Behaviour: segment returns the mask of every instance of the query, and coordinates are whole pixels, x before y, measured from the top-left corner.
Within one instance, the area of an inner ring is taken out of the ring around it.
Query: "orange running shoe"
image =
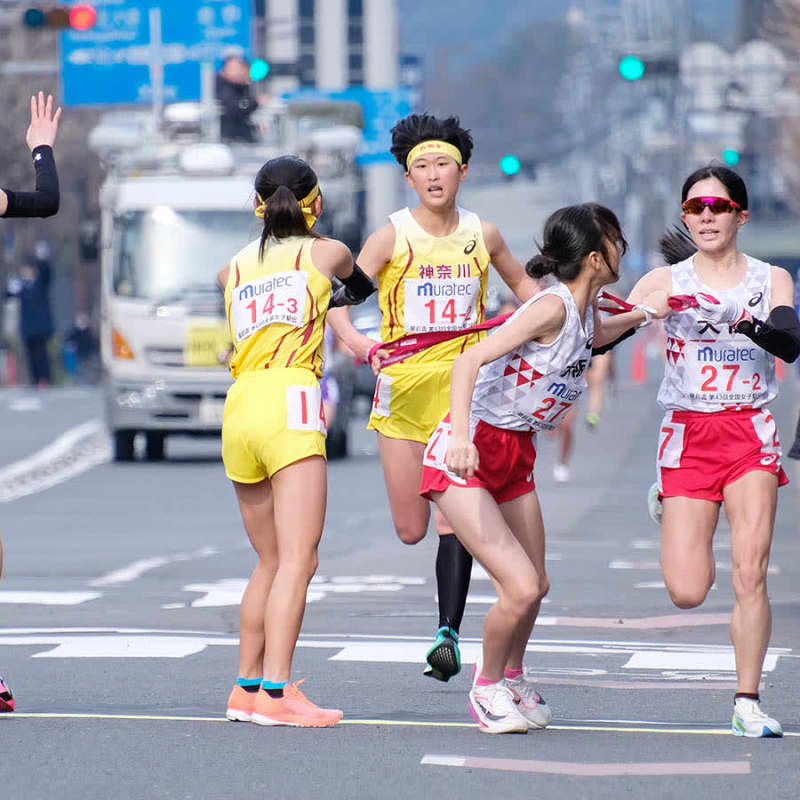
[[[236,684],[230,694],[228,700],[227,705],[226,718],[230,721],[240,721],[247,722],[251,721],[254,707],[258,693],[254,692],[248,692],[242,687]]]
[[[251,721],[257,724],[266,726],[283,725],[301,727],[326,727],[333,726],[342,719],[343,714],[342,710],[320,708],[303,695],[298,686],[305,681],[301,681],[284,686],[284,696],[280,698],[273,698],[264,689],[258,692],[251,717]]]

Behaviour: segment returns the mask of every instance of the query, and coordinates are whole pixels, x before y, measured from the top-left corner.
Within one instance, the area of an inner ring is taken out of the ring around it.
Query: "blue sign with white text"
[[[354,102],[358,102],[362,107],[365,126],[363,130],[363,148],[357,159],[360,164],[366,164],[395,161],[389,150],[391,143],[391,128],[411,111],[410,94],[408,88],[402,87],[386,90],[372,90],[361,87],[351,87],[340,91],[321,91],[313,89],[302,89],[284,96],[286,100],[322,98]]]
[[[67,30],[61,36],[62,103],[67,106],[133,104],[151,103],[152,99],[150,72],[151,59],[149,13],[151,8],[161,8],[161,37],[160,60],[164,67],[164,102],[196,101],[201,99],[201,65],[205,62],[219,66],[225,53],[236,48],[247,58],[250,48],[251,0],[95,0],[97,15],[96,24],[88,31]]]

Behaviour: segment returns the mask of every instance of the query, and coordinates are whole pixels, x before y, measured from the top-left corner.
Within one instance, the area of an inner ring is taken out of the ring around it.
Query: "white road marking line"
[[[0,594],[0,603],[9,604],[64,606],[78,605],[102,596],[100,592],[71,591],[58,592],[54,591],[28,591],[2,590]]]
[[[203,558],[215,555],[219,552],[216,547],[206,546],[196,551],[176,554],[171,556],[159,556],[138,560],[127,566],[110,572],[89,582],[89,586],[100,587],[116,585],[133,581],[149,571],[171,563]]]
[[[8,403],[8,410],[15,412],[28,412],[41,410],[42,402],[38,397],[29,396],[11,399]]]
[[[619,559],[615,559],[608,563],[608,569],[625,570],[656,570],[660,571],[661,567],[659,561],[634,561]],[[732,562],[721,561],[716,561],[716,569],[722,572],[732,572]],[[775,575],[780,574],[780,568],[776,566],[768,566],[768,574]]]
[[[646,581],[642,582],[638,582],[633,585],[635,589],[662,589],[666,590],[666,584],[662,581]],[[717,586],[714,582],[708,591],[717,590]]]
[[[0,502],[8,502],[50,488],[111,459],[112,451],[110,439],[101,420],[90,420],[63,433],[50,444],[32,455],[0,469]]]
[[[631,542],[631,548],[638,550],[660,550],[660,539],[636,539]],[[714,550],[731,550],[731,543],[719,540],[714,542]]]
[[[124,629],[0,629],[0,646],[49,647],[31,655],[40,658],[137,658],[156,657],[179,658],[200,653],[209,646],[238,646],[238,638],[210,632]],[[581,663],[584,657],[627,657],[627,662],[614,669],[658,670],[664,678],[675,680],[685,670],[693,678],[701,671],[733,674],[735,669],[733,649],[730,645],[659,644],[634,642],[579,640],[540,640],[530,642],[526,650],[531,653],[559,654],[566,662],[555,672],[544,667],[530,674],[546,674],[588,674]],[[364,663],[394,663],[423,664],[428,638],[330,634],[299,638],[298,647],[334,651],[327,658],[332,661],[354,661]],[[482,643],[476,638],[461,638],[462,664],[476,663]],[[792,651],[787,648],[769,648],[763,670],[769,672],[775,669],[781,656],[788,656]]]
[[[735,672],[736,668],[734,654],[731,647],[731,651],[726,653],[668,652],[651,651],[634,653],[623,668],[630,669],[675,670],[724,671]],[[762,672],[772,672],[777,666],[778,654],[768,653],[765,657]]]
[[[341,576],[329,578],[317,575],[313,578],[307,591],[306,600],[307,604],[317,602],[332,594],[355,594],[381,592],[398,592],[409,586],[425,584],[425,579],[416,577],[401,577],[389,575]],[[234,606],[240,604],[249,579],[233,578],[206,584],[192,584],[183,587],[183,591],[203,593],[203,597],[192,600],[191,606],[197,608]]]

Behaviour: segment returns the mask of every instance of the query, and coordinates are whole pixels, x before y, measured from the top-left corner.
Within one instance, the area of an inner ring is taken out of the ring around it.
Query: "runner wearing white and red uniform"
[[[699,307],[672,314],[664,322],[667,340],[665,370],[657,401],[666,411],[662,426],[657,460],[661,494],[668,496],[686,495],[718,502],[723,501],[723,487],[752,470],[763,470],[779,476],[779,486],[789,482],[781,467],[776,425],[766,406],[777,394],[774,357],[740,334],[731,332],[728,325],[715,325],[707,321],[705,311]],[[747,271],[741,283],[729,289],[712,289],[698,280],[691,257],[671,267],[673,294],[711,294],[722,302],[737,303],[755,316],[766,319],[770,312],[771,266],[747,256]]]
[[[481,367],[476,379],[470,411],[470,437],[481,452],[496,453],[497,459],[481,461],[474,476],[462,478],[446,470],[445,457],[449,442],[450,418],[448,414],[432,436],[424,455],[422,485],[423,495],[429,498],[432,491],[443,491],[451,485],[485,487],[498,503],[507,502],[534,489],[535,433],[554,430],[586,387],[585,372],[590,360],[594,329],[594,319],[591,313],[581,320],[574,298],[564,283],[557,282],[523,304],[503,326],[508,326],[534,303],[548,295],[556,295],[563,301],[566,313],[563,325],[556,339],[547,346],[535,340],[526,341],[502,357]]]
[[[466,549],[484,566],[494,583],[499,598],[487,614],[483,631],[483,656],[475,670],[469,709],[485,733],[523,732],[548,725],[553,714],[523,673],[523,657],[542,599],[549,587],[545,567],[543,523],[534,481],[535,432],[553,429],[583,391],[593,344],[601,345],[616,339],[622,331],[668,312],[666,292],[645,298],[655,308],[639,307],[608,320],[597,317],[594,306],[599,288],[618,279],[618,264],[626,246],[615,214],[600,205],[588,204],[559,209],[545,223],[542,251],[529,262],[525,270],[536,280],[552,274],[559,280],[524,303],[497,331],[468,349],[454,361],[450,395],[450,412],[435,430],[425,450],[420,494],[435,501]]]
[[[661,520],[661,562],[665,583],[674,604],[681,608],[699,607],[714,582],[715,567],[712,543],[722,501],[731,527],[732,579],[735,597],[731,626],[738,681],[732,724],[733,734],[754,737],[782,736],[781,724],[761,711],[758,689],[772,625],[766,581],[778,486],[788,482],[780,464],[781,453],[775,423],[765,406],[777,393],[774,370],[775,355],[792,362],[800,352],[800,331],[793,307],[793,283],[787,271],[753,259],[737,250],[737,232],[749,219],[747,191],[742,179],[732,170],[714,165],[699,169],[686,179],[682,192],[682,219],[690,237],[670,235],[662,239],[662,250],[671,266],[657,268],[639,280],[628,300],[635,302],[656,289],[687,296],[698,307],[676,312],[666,320],[667,341],[665,374],[658,400],[667,412],[660,429],[657,457],[659,484],[650,491],[654,517]],[[657,493],[663,498],[663,510],[658,511]]]

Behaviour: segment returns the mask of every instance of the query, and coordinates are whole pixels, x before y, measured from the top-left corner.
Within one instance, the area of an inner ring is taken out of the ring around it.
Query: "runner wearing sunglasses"
[[[793,362],[800,353],[800,331],[793,307],[793,282],[788,272],[745,255],[737,249],[737,233],[749,219],[747,190],[741,177],[726,167],[706,166],[689,175],[682,188],[682,219],[689,235],[668,234],[661,242],[668,265],[651,271],[636,284],[629,299],[633,303],[657,289],[694,298],[693,306],[672,314],[665,321],[667,341],[665,372],[657,400],[666,412],[660,429],[657,455],[658,485],[650,494],[656,513],[661,498],[661,567],[673,603],[682,609],[700,606],[715,581],[715,565],[712,544],[722,502],[731,530],[732,579],[735,597],[730,629],[735,653],[738,688],[735,694],[732,733],[750,737],[782,736],[781,723],[760,711],[759,683],[771,630],[771,612],[765,583],[779,486],[788,482],[780,462],[781,453],[775,422],[766,406],[776,395],[775,356]]]
[[[429,523],[430,504],[418,495],[424,447],[448,407],[451,368],[455,357],[480,339],[478,331],[460,337],[457,332],[483,322],[490,261],[513,293],[524,303],[538,288],[509,250],[496,226],[457,206],[457,192],[466,175],[473,146],[472,138],[455,117],[441,119],[425,114],[411,114],[393,127],[391,152],[405,171],[406,181],[419,197],[418,207],[394,212],[387,223],[368,238],[357,260],[368,275],[377,280],[379,303],[382,314],[381,339],[386,342],[410,333],[429,337],[443,332],[443,340],[381,368],[389,353],[379,348],[371,362],[379,376],[368,427],[376,432],[395,531],[402,542],[413,546],[425,537]],[[428,654],[425,674],[445,682],[460,670],[458,636],[470,580],[472,560],[440,513],[434,519],[440,535],[436,566],[440,626]],[[331,325],[346,345],[365,361],[376,342],[354,330],[345,311],[330,314]]]

